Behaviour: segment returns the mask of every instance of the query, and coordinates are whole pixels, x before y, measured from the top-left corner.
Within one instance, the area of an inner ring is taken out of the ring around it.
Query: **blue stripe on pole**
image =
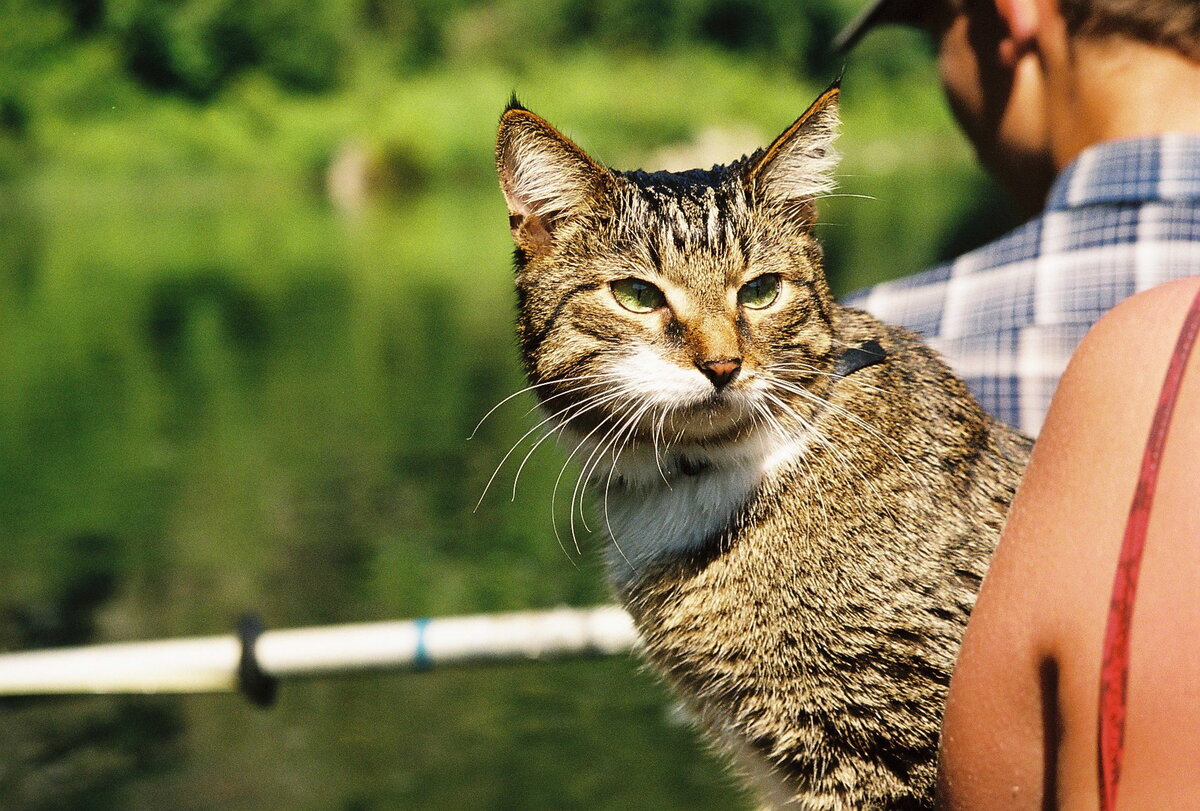
[[[419,618],[413,621],[417,635],[415,646],[413,663],[415,668],[419,670],[427,670],[431,668],[433,663],[429,656],[426,639],[426,630],[430,622],[430,618]]]

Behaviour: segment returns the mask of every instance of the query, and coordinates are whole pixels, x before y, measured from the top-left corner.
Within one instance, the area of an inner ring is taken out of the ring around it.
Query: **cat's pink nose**
[[[741,369],[741,358],[708,361],[697,364],[700,370],[713,384],[718,389],[722,389],[736,378]]]

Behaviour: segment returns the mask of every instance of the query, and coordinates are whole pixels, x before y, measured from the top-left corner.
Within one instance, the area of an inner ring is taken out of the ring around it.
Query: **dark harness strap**
[[[1129,667],[1131,622],[1142,555],[1164,447],[1186,366],[1200,328],[1200,291],[1191,305],[1170,360],[1144,453],[1136,489],[1129,514],[1114,580],[1104,642],[1099,703],[1098,772],[1101,811],[1115,811],[1124,750],[1124,735]]]
[[[883,362],[887,357],[886,352],[878,342],[872,339],[865,342],[856,347],[849,348],[838,358],[834,370],[836,377],[843,378],[860,370]]]

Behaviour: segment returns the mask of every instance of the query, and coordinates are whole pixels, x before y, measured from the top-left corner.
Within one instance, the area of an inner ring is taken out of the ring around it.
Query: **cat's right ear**
[[[604,187],[608,173],[577,146],[540,117],[519,105],[514,98],[501,118],[497,139],[497,166],[504,195],[508,204],[511,231],[517,247],[534,253],[548,246],[555,230],[566,218],[586,207]]]

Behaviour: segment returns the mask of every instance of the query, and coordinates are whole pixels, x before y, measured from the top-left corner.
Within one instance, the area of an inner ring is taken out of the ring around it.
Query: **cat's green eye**
[[[775,301],[779,293],[780,280],[778,274],[765,274],[748,282],[738,290],[738,301],[741,305],[754,309],[762,309],[767,307]]]
[[[625,309],[638,313],[648,313],[666,305],[666,300],[663,292],[650,283],[634,278],[626,278],[611,282],[610,286],[615,300]]]

